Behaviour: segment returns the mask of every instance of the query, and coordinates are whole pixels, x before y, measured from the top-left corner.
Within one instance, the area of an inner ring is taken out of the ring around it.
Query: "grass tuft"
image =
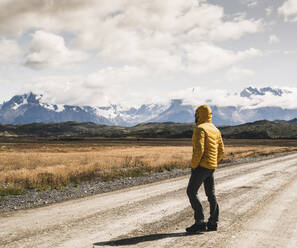
[[[16,187],[11,187],[13,186],[6,187],[0,186],[0,200],[2,200],[5,196],[14,195],[18,195],[25,194],[26,192],[26,190]]]

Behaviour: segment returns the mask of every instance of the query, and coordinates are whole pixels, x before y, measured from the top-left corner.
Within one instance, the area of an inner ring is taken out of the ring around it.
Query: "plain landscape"
[[[215,233],[209,232],[186,235],[184,229],[193,223],[193,213],[185,193],[189,175],[181,176],[149,184],[132,187],[55,204],[39,208],[2,213],[0,225],[0,247],[7,247],[143,247],[198,247],[254,247],[282,247],[295,248],[297,243],[296,236],[297,232],[296,223],[297,219],[296,210],[297,199],[295,194],[297,173],[297,157],[296,152],[274,157],[268,159],[225,166],[220,166],[216,173],[216,191],[221,210],[219,230]],[[229,155],[239,156],[243,153],[257,154],[255,147],[249,145],[247,141],[243,141],[247,145],[232,155],[227,147]],[[266,153],[284,151],[289,148],[281,146],[259,146],[257,150]],[[125,157],[125,151],[130,153],[134,150],[136,155],[143,154],[143,145],[140,150],[132,146],[125,149],[117,145],[114,150],[122,151]],[[201,190],[200,195],[207,214],[208,210],[206,199]],[[173,151],[186,152],[183,147],[179,148],[171,146]],[[168,147],[152,146],[168,153]],[[161,155],[159,151],[152,149],[150,152]],[[289,150],[297,149],[295,144]],[[57,150],[52,154],[58,154]]]
[[[191,135],[193,127],[193,123],[146,123],[131,127],[108,126],[91,123],[68,122],[64,123],[39,123],[20,125],[1,125],[0,148],[0,222],[0,247],[93,247],[117,246],[132,247],[197,247],[236,247],[240,246],[265,248],[268,244],[274,246],[296,248],[296,225],[297,217],[292,206],[296,205],[297,201],[294,189],[296,182],[297,157],[296,123],[295,119],[291,121],[259,121],[236,126],[220,127],[225,145],[225,154],[216,173],[217,183],[216,189],[222,211],[219,231],[215,235],[210,233],[199,233],[195,235],[186,235],[184,231],[186,226],[192,224],[192,212],[185,192],[190,171],[189,166],[192,153]],[[207,214],[208,205],[205,197],[200,193]],[[250,243],[244,243],[247,236]],[[278,232],[278,227],[282,227],[282,232]]]
[[[248,236],[250,241],[246,247],[267,247],[267,244],[282,247],[296,247],[296,225],[297,217],[292,207],[296,202],[296,196],[292,195],[296,182],[297,156],[296,119],[289,121],[258,121],[235,126],[220,126],[225,145],[225,154],[217,173],[217,193],[222,211],[219,231],[214,236],[209,233],[202,233],[194,235],[185,235],[184,228],[192,223],[192,212],[185,193],[190,171],[189,166],[192,153],[192,144],[191,137],[194,123],[145,123],[130,127],[100,125],[88,122],[40,123],[0,126],[0,216],[1,220],[0,245],[6,247],[103,247],[107,246],[144,247],[197,247],[239,247]],[[204,208],[208,209],[206,199],[202,197]],[[282,227],[282,232],[275,234],[278,226]],[[289,220],[284,220],[282,216],[289,216]],[[284,201],[280,206],[277,201]]]
[[[216,173],[216,191],[222,211],[219,231],[214,234],[208,233],[199,233],[195,235],[185,235],[185,227],[193,223],[192,211],[185,193],[190,171],[189,166],[192,153],[192,143],[190,135],[193,124],[164,123],[153,123],[141,124],[131,128],[106,126],[89,123],[39,123],[23,125],[3,125],[0,140],[0,221],[0,247],[103,247],[107,246],[142,247],[198,247],[236,247],[240,246],[265,248],[268,244],[274,246],[296,248],[296,225],[297,217],[294,209],[297,199],[293,192],[296,182],[297,141],[294,137],[295,123],[261,121],[232,127],[220,127],[224,138],[225,154]],[[262,135],[263,131],[275,136],[280,134],[290,139],[273,139]],[[249,139],[233,139],[225,137],[238,137],[238,133],[248,134]],[[200,193],[207,214],[207,203],[205,197]],[[115,132],[114,137],[100,135]],[[247,236],[250,243],[244,243]],[[283,232],[277,231],[280,226]],[[39,135],[42,129],[44,135]]]
[[[192,152],[191,139],[141,139],[116,140],[100,139],[89,139],[69,141],[54,141],[38,140],[33,138],[20,139],[13,139],[1,140],[0,147],[1,164],[0,167],[0,192],[2,197],[11,194],[25,193],[27,189],[37,189],[41,190],[56,189],[60,189],[69,184],[78,184],[83,181],[91,180],[108,181],[124,177],[134,177],[141,176],[155,172],[170,171],[176,169],[188,169],[190,162]],[[297,142],[293,140],[226,140],[226,152],[222,163],[226,163],[240,158],[268,156],[273,154],[296,151],[297,149]]]

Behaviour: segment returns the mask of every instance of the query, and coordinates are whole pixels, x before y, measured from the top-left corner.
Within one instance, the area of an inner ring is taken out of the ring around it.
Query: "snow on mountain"
[[[275,96],[282,96],[283,94],[290,93],[290,91],[275,88],[267,87],[261,88],[259,89],[251,87],[248,87],[241,91],[240,96],[244,97],[248,97],[248,98],[252,96],[253,95],[258,95],[263,96],[267,93],[270,93]]]
[[[41,102],[39,104],[46,109],[57,112],[61,112],[64,111],[65,107],[64,109],[64,105],[59,104],[55,105]]]
[[[122,111],[121,113],[123,120],[131,125],[134,125],[142,122],[146,122],[151,121],[155,118],[156,118],[162,113],[168,109],[170,105],[170,101],[166,104],[145,104],[141,105],[138,109],[136,108],[131,108],[128,110]]]
[[[19,103],[20,104],[16,103],[15,104],[12,108],[13,110],[17,110],[20,106],[28,104],[27,99],[23,99],[23,102]]]
[[[213,122],[217,125],[234,125],[263,119],[272,120],[289,120],[297,117],[297,108],[296,104],[297,94],[297,90],[274,88],[270,87],[258,88],[249,87],[242,90],[239,94],[216,90],[215,91],[202,92],[201,89],[191,89],[183,91],[181,96],[169,101],[165,104],[158,103],[144,104],[139,107],[135,107],[125,108],[120,105],[114,104],[107,106],[99,106],[95,107],[87,106],[78,106],[55,104],[51,104],[44,101],[43,95],[36,95],[32,93],[14,96],[8,101],[0,105],[0,123],[9,124],[16,124],[36,122],[62,122],[67,121],[90,122],[101,124],[113,125],[132,126],[144,122],[193,122],[195,108],[199,105],[205,103],[211,106],[213,113]]]
[[[32,93],[21,95],[12,97],[9,101],[3,103],[0,109],[0,122],[6,124],[17,124],[37,122],[53,122],[76,121],[82,121],[86,122],[89,121],[97,123],[112,124],[109,120],[101,116],[97,116],[96,114],[84,111],[81,107],[77,106],[62,105],[50,104],[43,102],[42,95],[36,95]]]
[[[113,119],[117,117],[117,113],[116,109],[111,106],[109,107],[95,107],[96,114],[100,116],[102,116],[108,119]]]
[[[194,108],[192,105],[184,104],[182,99],[173,99],[169,107],[157,116],[151,119],[153,120],[150,121],[159,122],[193,122],[194,120]]]

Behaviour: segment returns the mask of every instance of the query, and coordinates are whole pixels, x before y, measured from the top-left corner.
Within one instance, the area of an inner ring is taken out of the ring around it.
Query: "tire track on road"
[[[159,236],[156,233],[162,234],[167,233],[172,234],[162,239],[157,239],[154,241],[141,242],[141,237],[145,236],[136,230],[129,234],[116,238],[116,244],[129,243],[133,243],[133,239],[137,241],[137,247],[211,247],[229,247],[227,246],[221,246],[224,240],[232,237],[234,230],[239,229],[238,224],[243,222],[267,201],[275,194],[283,188],[286,188],[288,183],[297,178],[296,162],[280,172],[276,170],[274,173],[265,174],[261,173],[262,177],[256,177],[252,183],[258,186],[253,186],[250,184],[229,189],[224,188],[224,181],[217,186],[217,193],[222,212],[220,224],[220,228],[218,232],[206,233],[202,235],[190,236],[184,236],[180,235],[188,225],[192,224],[193,220],[193,214],[190,208],[185,209],[176,215],[169,216],[158,222],[145,226],[144,231],[145,235],[151,235],[156,238]],[[204,196],[204,207],[208,205]],[[136,247],[132,244],[124,247]],[[97,247],[101,246],[105,243],[99,243]],[[282,180],[278,177],[282,175]],[[138,239],[134,237],[139,237]]]

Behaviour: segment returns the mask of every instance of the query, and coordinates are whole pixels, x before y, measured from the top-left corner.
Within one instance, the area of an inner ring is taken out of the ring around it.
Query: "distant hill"
[[[194,123],[175,123],[171,122],[157,123],[144,123],[131,127],[115,126],[101,125],[89,122],[64,122],[62,123],[39,123],[15,125],[0,125],[0,136],[5,137],[13,136],[38,137],[57,137],[61,138],[74,137],[94,137],[117,138],[125,138],[129,137],[142,138],[191,138],[194,126]],[[296,119],[288,121],[269,121],[265,120],[234,126],[225,126],[219,127],[224,138],[253,139],[297,139],[297,123]]]
[[[254,138],[262,139],[260,138],[271,139],[297,139],[297,124],[296,120],[278,122],[280,121],[268,121],[266,120],[243,124],[242,125],[234,126],[222,127],[220,128],[222,133],[225,138],[239,138],[243,139],[245,138],[249,139]]]

